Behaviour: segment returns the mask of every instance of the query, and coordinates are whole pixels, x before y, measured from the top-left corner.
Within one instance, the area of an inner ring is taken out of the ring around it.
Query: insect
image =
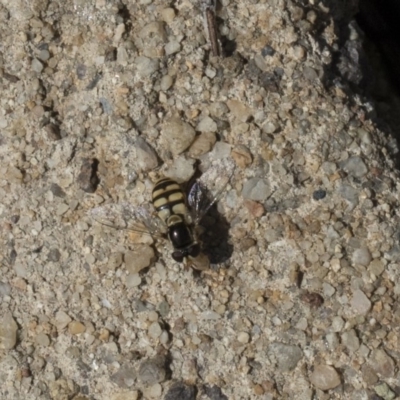
[[[198,239],[197,230],[202,219],[215,202],[219,200],[225,189],[234,171],[234,163],[227,159],[221,159],[213,163],[190,188],[187,196],[179,183],[167,177],[159,179],[154,186],[152,192],[152,203],[146,206],[135,206],[130,203],[112,203],[89,210],[89,215],[99,223],[118,229],[126,229],[142,233],[149,234],[155,238],[168,238],[173,248],[171,255],[175,261],[189,263],[193,268],[203,270],[209,267],[205,256],[201,250],[201,245]]]

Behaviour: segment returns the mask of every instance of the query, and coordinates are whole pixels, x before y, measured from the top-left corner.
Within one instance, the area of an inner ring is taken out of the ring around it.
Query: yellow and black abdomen
[[[175,261],[182,262],[184,258],[189,256],[196,257],[200,252],[200,246],[194,238],[190,224],[188,211],[186,205],[184,194],[179,184],[171,179],[167,178],[163,178],[156,183],[152,194],[152,201],[160,219],[164,221],[168,229],[168,236],[173,246],[174,250],[171,255]]]
[[[187,209],[184,194],[179,184],[170,178],[161,178],[155,185],[152,194],[152,202],[159,216],[168,226],[177,222],[176,218],[169,218],[173,216],[182,216],[181,222],[185,220],[187,213]]]

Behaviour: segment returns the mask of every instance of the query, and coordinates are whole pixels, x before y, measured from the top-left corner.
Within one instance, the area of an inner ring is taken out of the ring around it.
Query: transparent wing
[[[190,190],[188,196],[188,205],[189,205],[194,223],[198,224],[207,212],[212,206],[216,202],[220,199],[226,187],[234,172],[235,166],[232,160],[225,159],[221,159],[213,162],[210,166],[193,185]]]
[[[150,209],[143,206],[136,207],[129,203],[111,203],[109,204],[92,209],[88,213],[90,217],[99,223],[116,229],[122,229],[135,231],[141,233],[149,234],[156,237],[159,236],[163,236],[166,232],[166,227],[162,220],[151,211]]]

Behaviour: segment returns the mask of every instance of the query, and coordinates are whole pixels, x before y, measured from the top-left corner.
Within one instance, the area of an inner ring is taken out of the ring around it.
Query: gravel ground
[[[195,399],[393,399],[400,395],[399,355],[399,329],[400,315],[399,174],[393,166],[397,148],[392,138],[372,121],[373,107],[351,91],[340,76],[327,80],[338,46],[336,27],[328,2],[312,1],[306,6],[289,1],[220,1],[217,21],[224,57],[211,56],[199,2],[150,0],[122,1],[101,0],[45,1],[0,0],[0,224],[1,261],[0,286],[0,398],[5,399],[72,399],[76,400]],[[205,249],[211,260],[211,269],[202,272],[186,269],[171,258],[169,244],[135,233],[104,227],[89,217],[90,210],[103,204],[127,202],[137,205],[150,202],[152,185],[161,173],[184,183],[194,176],[198,160],[203,165],[227,158],[237,167],[217,207],[203,220]],[[354,58],[342,56],[339,70],[351,81],[360,72]],[[346,49],[355,49],[361,40],[353,29]]]

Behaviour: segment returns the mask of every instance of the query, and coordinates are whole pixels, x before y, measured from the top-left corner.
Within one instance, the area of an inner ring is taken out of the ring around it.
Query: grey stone
[[[356,351],[357,351],[360,346],[360,342],[358,338],[354,329],[351,330],[346,332],[344,332],[341,336],[341,338],[342,344],[346,347],[350,354],[355,352]]]
[[[11,287],[8,283],[2,282],[0,282],[0,296],[5,296],[9,295],[10,291],[11,291]]]
[[[191,178],[194,173],[194,169],[195,159],[188,159],[183,155],[179,155],[174,161],[172,165],[165,171],[165,176],[175,180],[181,183],[186,182]]]
[[[61,253],[60,252],[57,248],[54,248],[50,250],[47,257],[48,257],[48,260],[53,262],[57,262],[59,261],[61,257]]]
[[[196,398],[196,391],[194,386],[186,384],[187,383],[181,382],[175,382],[169,389],[164,398],[164,400],[195,400]]]
[[[143,384],[148,385],[152,385],[163,382],[165,380],[166,376],[165,362],[165,358],[161,356],[158,356],[151,359],[146,360],[141,363],[138,374],[138,378]]]
[[[217,125],[213,119],[207,116],[200,120],[196,128],[197,131],[202,132],[217,132]]]
[[[128,388],[132,386],[135,382],[137,377],[137,375],[133,366],[129,364],[126,364],[121,366],[121,367],[117,372],[112,375],[110,379],[114,383],[118,386],[124,388]]]
[[[364,266],[368,266],[371,261],[372,257],[370,252],[367,248],[363,247],[363,248],[356,249],[353,253],[352,257],[352,261],[354,264],[358,264]]]
[[[9,350],[15,347],[17,340],[17,333],[18,327],[11,314],[5,314],[0,321],[0,349],[5,350]]]
[[[353,296],[351,300],[351,306],[356,313],[362,315],[366,314],[370,309],[371,307],[371,302],[365,294],[360,290],[355,290],[353,294]]]
[[[158,163],[157,155],[155,151],[142,137],[138,137],[135,142],[136,156],[136,162],[140,170],[144,171],[148,171],[153,169],[157,167]]]
[[[149,58],[144,56],[140,56],[135,59],[138,74],[143,77],[147,77],[151,75],[159,69],[159,64],[158,60]]]
[[[357,156],[352,156],[354,157],[349,157],[348,159],[343,161],[340,163],[340,167],[347,173],[352,176],[356,178],[360,178],[367,174],[368,170],[367,167],[361,158]]]
[[[284,343],[275,342],[270,345],[268,349],[268,353],[269,357],[273,357],[278,365],[278,369],[283,372],[292,370],[296,367],[298,362],[300,361],[303,356],[303,352],[301,350],[298,346],[282,344]]]
[[[371,353],[369,358],[369,362],[372,367],[375,371],[378,374],[385,378],[389,378],[394,376],[395,370],[395,364],[393,360],[384,350],[380,349],[374,349]]]
[[[39,73],[41,73],[43,71],[44,67],[43,65],[38,59],[34,58],[32,61],[31,66],[33,71]]]
[[[358,204],[359,200],[359,191],[355,189],[351,186],[346,184],[344,184],[340,186],[338,190],[340,195],[346,200],[350,202],[353,206],[354,207]]]
[[[247,199],[250,199],[256,201],[265,201],[269,197],[271,193],[271,189],[269,184],[267,180],[260,178],[255,177],[248,180],[244,183],[242,191],[242,196]]]
[[[161,139],[164,143],[166,147],[173,155],[177,155],[181,153],[187,149],[193,141],[195,137],[195,131],[193,127],[176,116],[169,118],[163,125],[161,132]]]
[[[166,56],[168,56],[177,53],[181,50],[181,46],[179,42],[174,40],[173,40],[169,42],[164,46]]]

